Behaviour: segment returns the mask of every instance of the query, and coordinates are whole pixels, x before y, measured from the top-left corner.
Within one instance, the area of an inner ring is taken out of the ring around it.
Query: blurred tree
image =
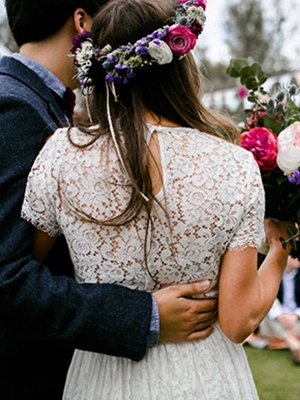
[[[13,37],[9,27],[8,22],[6,18],[5,18],[1,21],[0,22],[0,43],[5,47],[12,52],[16,52],[18,49],[18,47]]]
[[[278,0],[272,0],[268,2],[268,9],[266,9],[264,4],[259,0],[244,0],[242,1],[232,0],[227,5],[227,15],[225,15],[224,27],[227,33],[225,40],[229,48],[231,56],[235,58],[244,58],[251,57],[262,65],[266,72],[271,75],[289,71],[290,61],[282,52],[284,37],[283,30],[286,19],[282,5]]]

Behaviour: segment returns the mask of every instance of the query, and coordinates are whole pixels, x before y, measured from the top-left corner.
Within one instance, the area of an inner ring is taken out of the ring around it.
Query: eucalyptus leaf
[[[258,88],[260,84],[260,83],[257,77],[252,76],[248,78],[247,77],[245,84],[248,89],[254,89],[252,90],[258,89]]]
[[[226,73],[230,76],[234,78],[236,78],[240,77],[240,73],[242,68],[248,65],[248,60],[244,58],[236,58],[230,60],[230,63],[227,69],[226,68]]]

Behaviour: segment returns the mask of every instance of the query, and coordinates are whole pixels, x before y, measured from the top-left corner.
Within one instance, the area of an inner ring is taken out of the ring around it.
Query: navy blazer
[[[58,243],[46,261],[47,267],[33,260],[31,253],[33,228],[19,217],[28,173],[34,160],[45,141],[65,120],[64,114],[51,91],[36,74],[17,60],[9,57],[2,57],[0,64],[0,302],[0,399],[56,400],[61,399],[63,385],[73,348],[77,348],[140,360],[145,355],[152,308],[150,294],[131,290],[115,285],[77,284],[73,278],[69,277],[71,268],[64,243]]]

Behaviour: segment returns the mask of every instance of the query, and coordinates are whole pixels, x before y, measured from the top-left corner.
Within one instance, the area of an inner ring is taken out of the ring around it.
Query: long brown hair
[[[118,96],[118,102],[114,102],[114,98],[111,94],[109,100],[110,111],[116,136],[129,177],[133,187],[131,200],[124,211],[116,218],[107,222],[111,224],[123,224],[131,220],[139,213],[142,208],[146,208],[149,218],[153,201],[156,201],[152,193],[152,188],[147,159],[149,151],[144,137],[145,125],[143,118],[145,111],[149,111],[182,127],[190,127],[234,142],[238,131],[234,124],[228,119],[206,108],[201,101],[203,92],[200,73],[191,53],[183,59],[174,59],[170,64],[162,65],[153,65],[146,70],[138,71],[136,77],[128,84],[116,84],[115,88]],[[109,43],[114,48],[128,43],[132,43],[161,27],[170,23],[174,14],[174,2],[170,0],[111,0],[103,7],[94,19],[92,30],[92,38],[97,47],[102,48]],[[93,122],[101,127],[95,133],[93,142],[104,133],[110,133],[107,111],[107,97],[104,77],[100,75],[90,99],[90,111]],[[147,196],[149,201],[145,200],[141,193]]]

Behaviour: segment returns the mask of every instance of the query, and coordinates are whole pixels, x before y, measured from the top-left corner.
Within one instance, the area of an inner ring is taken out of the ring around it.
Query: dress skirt
[[[215,329],[212,335],[205,340],[182,343],[161,343],[157,346],[148,350],[142,361],[138,362],[106,355],[76,350],[68,374],[63,399],[68,400],[221,400],[257,400],[258,397],[250,368],[242,345],[233,343],[225,337],[218,325],[215,323]]]

